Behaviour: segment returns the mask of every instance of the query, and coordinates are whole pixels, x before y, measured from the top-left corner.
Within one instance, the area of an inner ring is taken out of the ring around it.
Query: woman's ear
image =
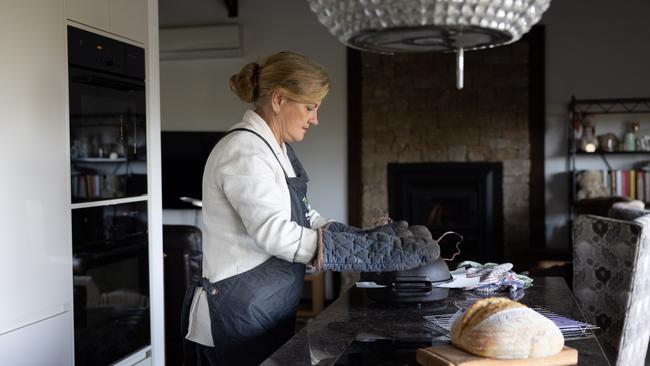
[[[277,89],[275,90],[274,90],[271,96],[271,101],[272,107],[274,114],[278,114],[280,110],[280,108],[285,98],[284,97],[282,93]]]

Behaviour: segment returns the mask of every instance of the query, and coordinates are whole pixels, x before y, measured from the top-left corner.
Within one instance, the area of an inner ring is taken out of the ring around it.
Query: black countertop
[[[458,307],[477,297],[475,293],[454,289],[450,290],[447,299],[441,301],[419,304],[379,303],[367,297],[368,290],[353,288],[342,295],[304,328],[266,360],[262,365],[269,366],[307,365],[311,366],[342,365],[414,365],[414,352],[416,348],[433,344],[449,343],[448,339],[430,327],[424,316],[438,314],[450,314],[457,311]],[[583,321],[584,319],[565,281],[559,277],[535,277],[534,286],[520,293],[515,299],[529,306],[541,306],[560,315]],[[568,340],[565,345],[578,349],[579,354],[579,365],[610,365],[595,337],[576,340]]]

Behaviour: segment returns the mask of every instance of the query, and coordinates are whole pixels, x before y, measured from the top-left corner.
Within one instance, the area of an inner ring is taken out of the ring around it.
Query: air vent
[[[163,28],[159,31],[160,44],[160,60],[193,59],[218,58],[240,57],[243,56],[243,52],[241,38],[241,27],[238,23],[228,25],[199,26],[185,27]]]

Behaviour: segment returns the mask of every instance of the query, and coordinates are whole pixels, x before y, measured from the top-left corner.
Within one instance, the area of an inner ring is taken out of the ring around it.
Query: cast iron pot
[[[368,296],[374,300],[385,302],[414,302],[416,303],[443,300],[448,296],[449,288],[434,287],[434,285],[451,281],[452,277],[446,263],[441,257],[437,259],[417,268],[402,271],[386,272],[365,272],[361,273],[361,281],[370,281],[387,287],[371,289],[367,289]]]

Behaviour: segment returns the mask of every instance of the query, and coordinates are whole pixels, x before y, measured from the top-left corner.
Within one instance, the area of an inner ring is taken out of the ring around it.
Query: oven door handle
[[[144,82],[135,80],[131,81],[124,81],[116,79],[92,75],[82,75],[71,77],[72,81],[78,83],[90,85],[94,85],[106,87],[114,89],[125,90],[144,90],[145,88]]]

